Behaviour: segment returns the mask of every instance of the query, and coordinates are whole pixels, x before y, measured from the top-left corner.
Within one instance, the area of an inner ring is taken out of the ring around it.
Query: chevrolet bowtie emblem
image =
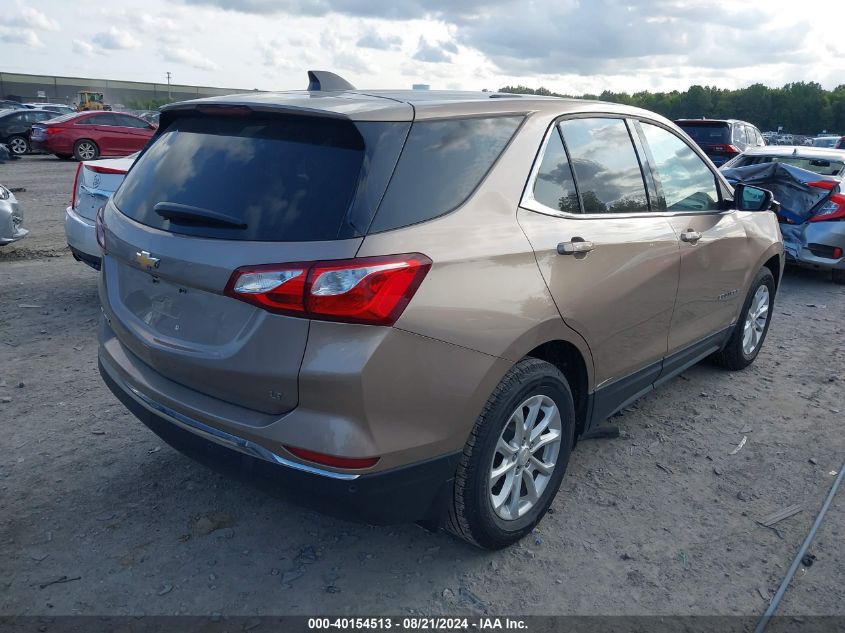
[[[160,258],[152,257],[150,252],[146,251],[138,251],[135,256],[135,260],[138,265],[145,269],[150,270],[154,268],[158,268],[160,262]]]

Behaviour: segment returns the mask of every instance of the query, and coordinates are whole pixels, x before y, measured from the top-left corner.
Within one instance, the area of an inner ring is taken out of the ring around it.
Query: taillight
[[[809,218],[809,222],[814,222],[838,220],[845,220],[845,195],[839,194],[833,194],[818,213]]]
[[[104,207],[100,207],[97,211],[96,216],[96,239],[98,244],[104,253],[106,251],[105,228],[103,217]]]
[[[50,135],[58,133],[62,131],[62,128],[58,127],[44,127],[45,131],[47,135]]]
[[[357,458],[351,458],[326,454],[290,446],[284,446],[288,451],[299,458],[324,465],[349,469],[355,469],[368,468],[375,465],[379,461],[379,457]]]
[[[707,146],[711,151],[720,152],[730,154],[739,154],[740,150],[736,147],[730,144],[715,144]]]
[[[86,165],[86,169],[97,173],[104,174],[125,174],[127,170],[116,168],[108,167],[93,165]]]
[[[834,180],[822,180],[818,181],[814,181],[807,183],[810,186],[817,188],[828,190],[832,190],[838,186],[838,182]]]
[[[258,306],[271,312],[321,320],[378,325],[392,325],[402,313],[426,275],[432,263],[426,256],[418,254],[403,255],[317,262],[246,267],[237,269],[232,275],[225,289],[226,295]]]
[[[77,166],[77,167],[73,184],[71,206],[74,210],[77,205],[78,189],[79,179],[82,167],[81,161]]]
[[[286,266],[265,266],[239,268],[232,276],[226,289],[226,294],[276,313],[296,315],[303,315],[305,311],[304,300],[308,265],[290,265]]]

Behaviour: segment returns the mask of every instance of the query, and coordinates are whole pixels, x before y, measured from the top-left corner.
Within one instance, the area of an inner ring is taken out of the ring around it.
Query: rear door
[[[297,378],[308,335],[309,320],[271,313],[223,294],[227,284],[238,267],[353,257],[362,241],[361,232],[349,222],[357,205],[371,207],[370,201],[381,197],[407,131],[407,123],[361,123],[311,116],[248,114],[233,116],[187,112],[175,119],[140,156],[103,214],[107,230],[100,291],[105,314],[118,340],[105,341],[140,359],[158,374],[182,386],[252,410],[278,415],[297,406]],[[393,134],[387,126],[399,126],[400,134]],[[375,147],[379,141],[391,143],[389,147]],[[165,210],[186,212],[180,217]]]
[[[109,113],[97,113],[93,118],[97,135],[94,139],[97,143],[100,149],[100,154],[106,156],[125,155],[137,150],[129,150],[129,146],[127,142],[127,137],[119,123],[117,114]]]
[[[668,353],[673,353],[693,345],[727,328],[735,317],[744,298],[742,291],[754,257],[743,225],[734,209],[725,207],[715,173],[684,140],[669,129],[655,123],[643,121],[637,123],[656,182],[660,210],[664,211],[680,243],[680,280],[669,336]]]
[[[585,338],[594,358],[596,385],[608,396],[597,400],[598,418],[605,417],[621,402],[649,387],[657,376],[667,349],[667,340],[678,281],[679,261],[677,236],[665,217],[652,213],[640,164],[626,121],[620,117],[567,118],[551,130],[520,209],[518,218],[534,249],[543,276],[564,320]]]
[[[118,124],[119,133],[122,135],[121,142],[122,149],[128,153],[138,151],[142,149],[154,133],[152,126],[140,119],[130,116],[122,114],[115,114],[114,116]]]

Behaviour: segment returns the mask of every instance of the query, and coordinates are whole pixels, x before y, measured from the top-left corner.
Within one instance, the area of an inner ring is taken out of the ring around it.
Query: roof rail
[[[309,82],[307,91],[327,91],[356,90],[353,85],[338,75],[329,71],[309,70],[308,73]]]

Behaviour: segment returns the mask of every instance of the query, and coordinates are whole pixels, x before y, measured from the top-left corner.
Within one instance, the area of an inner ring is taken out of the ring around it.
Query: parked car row
[[[63,159],[92,160],[102,156],[123,156],[136,152],[142,148],[155,132],[156,124],[136,116],[124,113],[103,111],[76,112],[60,115],[53,111],[37,109],[0,110],[0,142],[7,144],[15,154],[22,155],[31,151],[39,151],[53,154]]]
[[[55,118],[57,114],[44,110],[18,109],[16,110],[0,110],[0,143],[6,145],[16,155],[22,155],[30,151],[30,139],[31,129],[34,124]]]

